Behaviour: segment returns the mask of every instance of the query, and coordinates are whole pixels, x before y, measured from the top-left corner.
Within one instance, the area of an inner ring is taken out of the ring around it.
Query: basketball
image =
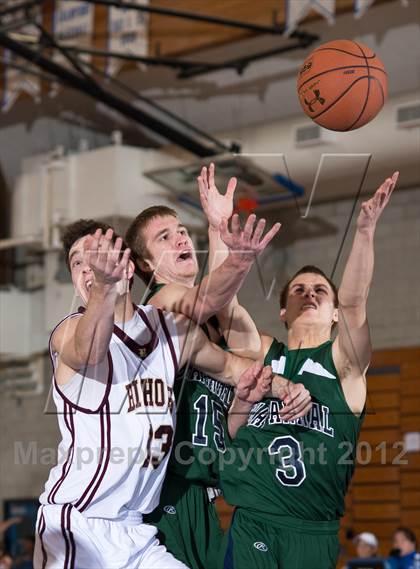
[[[333,41],[323,44],[313,51],[304,61],[299,71],[297,87],[299,100],[305,114],[322,127],[335,131],[349,131],[357,129],[368,123],[379,113],[387,98],[387,74],[381,61],[370,48],[359,42],[343,39]]]

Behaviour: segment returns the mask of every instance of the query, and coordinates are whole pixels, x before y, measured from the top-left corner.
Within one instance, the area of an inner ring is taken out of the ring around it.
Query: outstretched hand
[[[263,236],[266,220],[262,218],[258,220],[257,224],[255,225],[257,218],[255,214],[251,214],[247,220],[244,229],[242,230],[238,214],[234,214],[232,218],[231,227],[231,231],[229,231],[227,218],[223,219],[219,228],[220,232],[220,236],[231,252],[234,252],[238,259],[247,262],[253,262],[257,256],[263,251],[280,229],[281,224],[277,223]]]
[[[305,416],[310,411],[312,404],[311,394],[303,384],[296,384],[292,382],[289,382],[287,390],[287,394],[283,399],[283,407],[279,413],[283,420],[287,420],[296,419]]]
[[[253,404],[259,402],[270,393],[272,380],[272,370],[271,366],[267,366],[263,367],[259,362],[256,362],[242,374],[235,389],[235,396],[241,401]]]
[[[224,195],[220,194],[215,184],[214,176],[215,166],[212,162],[209,168],[203,167],[201,170],[200,175],[197,179],[199,187],[201,205],[210,225],[214,229],[218,229],[223,218],[229,219],[232,215],[233,211],[233,199],[237,181],[235,177],[230,178]]]
[[[104,236],[101,229],[97,229],[94,235],[89,235],[85,241],[84,246],[84,257],[86,262],[92,270],[95,276],[95,281],[104,284],[114,284],[126,277],[130,255],[130,249],[126,248],[121,256],[122,238],[118,237],[113,244],[112,240],[113,234],[113,229],[108,229]]]
[[[399,172],[398,171],[393,174],[391,178],[387,178],[377,190],[372,198],[367,201],[362,203],[361,210],[357,222],[357,226],[359,230],[364,231],[375,229],[376,224],[382,213],[388,203],[397,181],[398,180]]]

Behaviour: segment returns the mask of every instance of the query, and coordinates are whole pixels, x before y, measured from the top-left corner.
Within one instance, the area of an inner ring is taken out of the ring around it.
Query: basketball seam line
[[[366,75],[357,79],[350,85],[348,87],[344,92],[340,94],[338,98],[333,101],[328,107],[324,109],[318,114],[310,117],[313,121],[314,120],[326,112],[344,96],[357,82],[363,79],[374,80],[379,82],[378,78],[372,76]]]
[[[383,69],[377,67],[364,65],[347,65],[349,66],[338,67],[326,70],[315,75],[313,75],[309,78],[305,80],[305,82],[301,84],[298,88],[298,92],[300,95],[300,91],[303,86],[308,82],[318,77],[328,73],[334,71],[351,68],[366,68],[375,70],[380,71],[387,75],[386,71]]]
[[[352,130],[359,120],[360,120],[364,113],[367,106],[368,98],[369,100],[370,88],[370,79],[371,77],[369,64],[365,55],[364,51],[360,45],[355,41],[352,42],[359,48],[363,55],[365,59],[366,64],[368,71],[368,82],[366,95],[364,104],[360,113],[356,120],[345,130]]]
[[[336,48],[319,48],[314,51],[314,53],[321,51],[336,51],[350,55],[357,58],[363,59],[371,59],[376,58],[376,54],[375,53],[371,56],[362,55],[357,55],[351,52],[348,52],[344,50]]]

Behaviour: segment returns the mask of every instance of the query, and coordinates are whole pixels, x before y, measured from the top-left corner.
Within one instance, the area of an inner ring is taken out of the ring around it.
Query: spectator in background
[[[1,554],[0,552],[0,569],[12,569],[13,565],[13,559],[9,554],[5,553]]]
[[[375,559],[378,559],[378,540],[375,534],[368,532],[362,532],[355,537],[353,541],[356,547],[357,558],[347,560],[347,565],[343,569],[357,568],[357,561],[360,560],[366,561],[369,560],[375,561]]]
[[[415,561],[417,545],[416,536],[413,531],[405,527],[398,527],[394,533],[393,536],[391,556],[387,561],[389,569],[415,569]]]
[[[13,525],[21,523],[22,518],[18,517],[13,517],[6,520],[0,521],[0,537],[5,532]],[[12,569],[13,565],[13,559],[11,555],[0,550],[0,569]]]
[[[34,536],[25,536],[19,540],[20,550],[20,554],[15,560],[13,567],[13,569],[33,569],[33,558],[34,552],[35,540]]]
[[[20,517],[13,517],[3,521],[0,521],[0,535],[7,531],[7,529],[13,525],[18,524],[22,522],[22,518]]]
[[[357,557],[361,559],[369,559],[377,557],[378,553],[378,540],[374,533],[368,532],[362,532],[355,537],[354,542],[356,546]]]

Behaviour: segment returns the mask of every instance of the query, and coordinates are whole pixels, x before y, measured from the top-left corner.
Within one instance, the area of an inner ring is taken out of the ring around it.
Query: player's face
[[[334,294],[332,289],[327,280],[320,275],[313,273],[306,273],[298,275],[290,284],[289,288],[286,308],[281,310],[280,315],[282,320],[287,323],[289,330],[294,324],[304,325],[331,326],[338,320],[338,311],[334,306]]]
[[[359,539],[356,545],[356,549],[357,555],[360,558],[369,558],[373,557],[376,553],[377,552],[376,548],[371,545],[370,545]]]
[[[69,254],[69,262],[72,280],[77,295],[81,297],[86,304],[89,297],[90,290],[94,280],[94,273],[84,259],[84,244],[89,236],[84,236],[75,242],[71,248]]]
[[[407,555],[415,550],[415,545],[409,540],[407,538],[403,532],[397,531],[393,536],[393,548],[401,550],[401,555]]]
[[[166,282],[175,282],[180,279],[194,279],[198,272],[198,265],[195,250],[191,239],[186,228],[181,224],[179,219],[173,216],[155,217],[148,224],[143,233],[146,243],[146,247],[149,254],[149,258],[146,262],[150,270],[155,272],[155,276]]]
[[[94,272],[86,262],[84,256],[84,244],[89,236],[84,236],[75,242],[71,248],[69,254],[69,263],[72,280],[77,295],[87,304],[90,295],[90,291],[95,280]],[[127,292],[127,281],[133,276],[134,270],[134,264],[130,261],[129,267],[127,273],[127,279],[120,280],[117,284],[117,292],[121,295]]]

